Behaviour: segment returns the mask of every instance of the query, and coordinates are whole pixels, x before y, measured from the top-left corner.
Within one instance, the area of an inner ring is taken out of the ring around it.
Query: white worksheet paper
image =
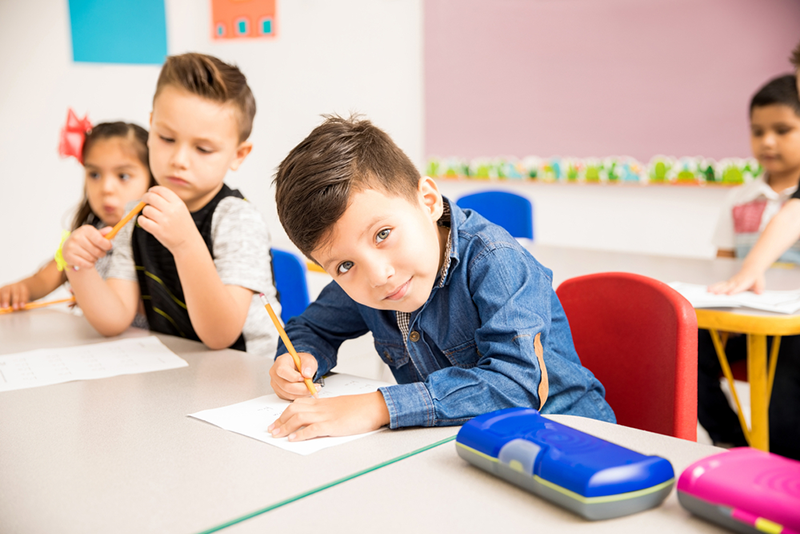
[[[274,394],[270,394],[247,401],[219,408],[206,410],[188,415],[229,431],[244,435],[289,451],[304,455],[310,454],[325,448],[348,442],[378,431],[349,436],[317,438],[305,441],[289,442],[287,438],[273,438],[267,429],[291,403]],[[390,384],[346,374],[332,374],[324,378],[324,385],[317,395],[322,398],[368,393],[377,391],[379,387],[391,385]]]
[[[0,356],[0,392],[42,386],[78,380],[103,378],[125,374],[132,374],[186,367],[187,363],[167,348],[157,337],[147,336],[73,347],[40,349],[19,353]]]
[[[669,285],[684,296],[695,308],[718,307],[745,307],[778,313],[793,314],[800,310],[800,290],[787,290],[783,291],[769,290],[759,295],[749,291],[731,295],[716,295],[708,292],[707,286],[677,282],[673,282]]]

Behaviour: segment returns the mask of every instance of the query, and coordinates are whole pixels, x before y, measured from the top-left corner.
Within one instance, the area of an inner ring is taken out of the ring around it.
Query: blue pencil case
[[[456,438],[457,452],[465,461],[592,521],[627,515],[658,506],[669,494],[675,482],[674,471],[670,462],[662,457],[644,455],[542,417],[536,410],[527,408],[511,408],[485,414],[475,418],[463,425]]]

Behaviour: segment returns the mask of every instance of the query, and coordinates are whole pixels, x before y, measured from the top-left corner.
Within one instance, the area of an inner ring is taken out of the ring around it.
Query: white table
[[[270,393],[268,372],[271,361],[233,350],[209,351],[198,343],[169,336],[159,336],[166,345],[189,363],[188,367],[165,371],[74,382],[0,393],[0,531],[21,533],[154,532],[196,532],[209,529],[270,504],[391,459],[451,435],[455,429],[416,429],[382,432],[307,456],[297,455],[188,417],[189,413],[236,403]],[[0,354],[105,341],[85,320],[57,310],[39,309],[0,316]],[[130,329],[123,337],[149,335],[146,331]]]
[[[239,402],[269,393],[269,360],[230,350],[208,351],[201,344],[168,336],[159,336],[165,344],[190,364],[187,368],[71,383],[0,393],[0,530],[6,532],[195,532],[211,529],[456,434],[457,427],[382,432],[304,457],[190,418],[186,414]],[[358,532],[380,528],[382,532],[439,531],[497,531],[507,527],[550,530],[635,531],[657,526],[665,531],[720,532],[679,508],[673,494],[661,508],[628,517],[592,524],[473,468],[459,458],[450,442],[229,527],[231,532],[290,532],[319,528],[335,532]],[[536,257],[556,272],[556,284],[573,275],[610,270],[628,270],[671,281],[700,282],[724,278],[736,268],[726,260],[687,260],[581,251],[534,246]],[[40,309],[0,316],[0,354],[105,341],[82,319],[56,310]],[[657,453],[671,460],[677,473],[694,460],[717,451],[711,447],[581,418],[553,415],[555,419],[645,453]],[[767,275],[773,288],[784,275],[780,272]],[[786,270],[784,284],[794,283],[797,274]],[[141,336],[149,333],[131,328],[124,336]]]
[[[493,533],[510,532],[572,533],[577,532],[601,533],[682,532],[718,533],[722,530],[690,514],[679,505],[675,489],[659,507],[629,516],[603,521],[588,521],[470,465],[457,455],[453,441],[396,463],[229,527],[224,532],[234,534],[273,532],[297,532],[317,529],[332,534],[375,531],[380,533],[447,532]],[[724,450],[671,437],[575,416],[554,415],[549,418],[643,453],[658,455],[670,459],[677,476],[693,461]]]

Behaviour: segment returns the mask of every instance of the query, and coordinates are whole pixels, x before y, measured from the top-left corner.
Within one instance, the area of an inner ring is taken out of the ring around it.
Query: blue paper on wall
[[[73,60],[79,62],[142,64],[163,64],[167,54],[166,23],[164,0],[69,0],[69,10],[72,38]]]

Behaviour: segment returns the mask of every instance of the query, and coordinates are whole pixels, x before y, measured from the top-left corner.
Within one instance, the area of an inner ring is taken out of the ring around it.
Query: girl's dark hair
[[[101,123],[95,126],[87,133],[82,149],[82,161],[86,161],[86,156],[97,141],[117,137],[128,140],[135,151],[138,158],[148,171],[150,179],[149,187],[157,185],[149,168],[149,156],[147,143],[148,137],[148,131],[135,123],[115,122]],[[84,191],[84,197],[73,220],[72,231],[85,224],[91,224],[100,217],[93,212],[89,204],[88,198]]]

